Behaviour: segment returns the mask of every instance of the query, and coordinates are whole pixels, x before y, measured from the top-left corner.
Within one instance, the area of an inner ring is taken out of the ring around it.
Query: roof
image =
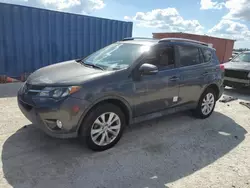
[[[197,44],[207,46],[209,45],[206,43],[195,40],[192,40],[184,38],[162,38],[164,39],[160,39],[159,42],[168,42],[166,41],[173,42],[184,42],[188,43]]]
[[[119,42],[131,44],[135,44],[146,45],[150,45],[157,44],[157,41],[144,41],[137,40],[133,41],[117,41]]]
[[[168,42],[180,42],[187,43],[195,45],[203,46],[210,48],[208,44],[206,43],[194,40],[187,39],[183,38],[164,38],[159,40],[159,39],[146,38],[138,37],[129,37],[131,38],[126,38],[121,41],[124,43],[132,43],[137,44],[150,45],[159,43]]]
[[[201,35],[189,33],[179,32],[160,32],[158,33],[152,33],[153,35],[168,34],[180,34],[192,36],[205,36],[210,38],[221,39],[226,40],[235,41],[237,40],[231,39],[218,37],[206,35],[207,34]]]
[[[128,37],[130,38],[125,38],[120,42],[127,43],[141,44],[145,45],[152,44],[150,45],[158,43],[160,41],[157,39],[150,38],[136,37]]]

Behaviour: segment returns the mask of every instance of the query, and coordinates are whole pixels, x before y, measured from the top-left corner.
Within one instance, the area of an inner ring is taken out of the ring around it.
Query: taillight
[[[220,68],[223,72],[225,69],[225,68],[224,64],[220,64]]]

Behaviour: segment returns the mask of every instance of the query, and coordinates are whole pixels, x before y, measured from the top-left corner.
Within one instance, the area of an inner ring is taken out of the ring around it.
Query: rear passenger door
[[[180,104],[183,104],[194,103],[198,101],[200,97],[202,91],[205,85],[209,82],[208,77],[211,76],[214,67],[212,61],[212,55],[210,51],[202,48],[203,47],[198,47],[195,45],[178,45],[176,46],[177,50],[179,59],[178,58],[180,75],[179,85],[180,89],[179,92]]]

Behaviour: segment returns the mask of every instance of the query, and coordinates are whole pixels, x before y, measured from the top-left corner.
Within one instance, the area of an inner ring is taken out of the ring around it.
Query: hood
[[[86,67],[80,63],[78,63],[74,60],[70,61],[68,61],[51,65],[39,69],[30,75],[27,80],[27,83],[34,85],[68,85],[77,84],[75,85],[81,84],[86,81],[102,75],[109,74],[110,74],[110,71],[104,71],[92,68]]]
[[[225,69],[236,70],[245,70],[250,71],[250,63],[248,62],[228,62],[224,64]]]

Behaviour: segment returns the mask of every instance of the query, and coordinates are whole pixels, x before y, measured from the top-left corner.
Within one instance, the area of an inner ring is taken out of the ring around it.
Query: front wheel
[[[214,110],[216,102],[216,95],[213,89],[207,89],[201,96],[197,106],[195,110],[194,111],[194,115],[199,118],[203,119],[207,118],[211,115]]]
[[[126,120],[125,122],[125,117],[123,113],[120,108],[112,104],[110,104],[106,103],[106,104],[99,105],[92,110],[89,115],[85,118],[81,128],[80,131],[80,137],[87,145],[90,149],[98,151],[102,151],[110,148],[114,146],[120,139],[122,135],[123,130],[125,126]]]

